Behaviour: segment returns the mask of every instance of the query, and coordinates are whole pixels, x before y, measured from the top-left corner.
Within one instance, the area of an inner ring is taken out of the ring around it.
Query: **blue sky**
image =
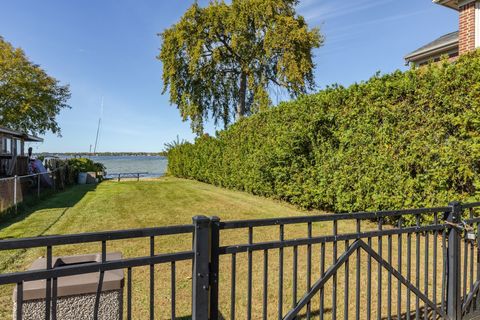
[[[162,95],[161,64],[156,58],[161,44],[157,34],[176,22],[193,1],[139,0],[90,0],[76,1],[54,0],[0,0],[0,35],[17,47],[23,48],[32,61],[40,65],[50,74],[71,88],[71,109],[63,111],[58,118],[63,137],[47,134],[44,143],[35,145],[35,151],[87,151],[94,142],[101,101],[104,96],[104,111],[98,151],[159,151],[177,136],[191,141],[194,137],[187,122],[182,122],[176,107],[169,105],[167,95]],[[326,39],[325,46],[315,51],[317,68],[315,72],[317,83],[320,89],[333,82],[347,85],[367,79],[379,70],[383,73],[405,68],[402,56],[439,36],[458,29],[458,15],[455,11],[434,4],[429,0],[302,0],[297,11],[306,17],[311,27],[319,26]],[[214,132],[215,128],[210,124],[207,131]]]

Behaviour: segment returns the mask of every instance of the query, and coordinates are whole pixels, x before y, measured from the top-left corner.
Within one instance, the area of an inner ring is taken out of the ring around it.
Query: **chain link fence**
[[[55,168],[43,173],[35,173],[30,175],[9,177],[0,179],[0,222],[5,216],[17,213],[18,209],[26,205],[35,204],[37,200],[52,194],[63,190],[67,187],[75,183],[75,174],[67,165]]]

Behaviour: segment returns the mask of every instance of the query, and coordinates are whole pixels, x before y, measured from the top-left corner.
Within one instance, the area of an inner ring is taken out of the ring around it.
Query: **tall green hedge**
[[[242,120],[223,131],[217,133],[217,137],[202,136],[193,143],[184,143],[170,150],[168,172],[175,176],[194,179],[221,186],[284,200],[302,207],[342,211],[374,210],[439,205],[443,205],[453,200],[474,200],[480,182],[480,53],[472,53],[453,63],[444,62],[404,72],[398,71],[391,74],[374,76],[369,80],[349,87],[333,86],[316,94],[305,96]]]

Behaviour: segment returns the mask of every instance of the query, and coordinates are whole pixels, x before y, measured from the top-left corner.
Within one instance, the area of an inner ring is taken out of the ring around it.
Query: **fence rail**
[[[356,319],[469,319],[480,315],[480,219],[475,211],[480,207],[480,203],[462,204],[456,202],[444,207],[393,211],[371,212],[223,222],[217,217],[196,216],[189,225],[21,239],[0,240],[0,250],[15,250],[41,247],[46,249],[46,269],[0,274],[0,285],[16,284],[16,319],[22,319],[23,286],[27,281],[46,280],[45,319],[56,319],[56,285],[60,277],[89,273],[99,273],[96,302],[100,295],[104,273],[110,270],[127,269],[126,318],[132,320],[135,301],[131,298],[134,284],[132,269],[140,267],[148,267],[148,307],[150,319],[155,319],[155,292],[158,285],[155,265],[170,265],[170,281],[164,286],[170,287],[170,319],[176,319],[178,298],[190,302],[191,317],[196,320],[228,318],[265,319],[329,318]],[[74,244],[78,246],[87,243],[100,243],[102,261],[79,265],[52,267],[54,247]],[[149,244],[145,249],[151,254],[106,261],[107,247],[119,240],[132,240],[146,238]],[[191,263],[190,276],[191,296],[177,295],[178,284],[176,263],[182,261]],[[184,250],[158,245],[165,236],[191,237],[191,249]],[[93,318],[98,318],[98,303],[95,303]],[[237,241],[239,233],[244,240]],[[161,275],[162,281],[169,281]]]

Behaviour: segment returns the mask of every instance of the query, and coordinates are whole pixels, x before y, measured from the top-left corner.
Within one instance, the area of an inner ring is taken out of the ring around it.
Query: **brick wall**
[[[475,1],[460,7],[459,36],[459,53],[462,54],[471,51],[475,49]]]

